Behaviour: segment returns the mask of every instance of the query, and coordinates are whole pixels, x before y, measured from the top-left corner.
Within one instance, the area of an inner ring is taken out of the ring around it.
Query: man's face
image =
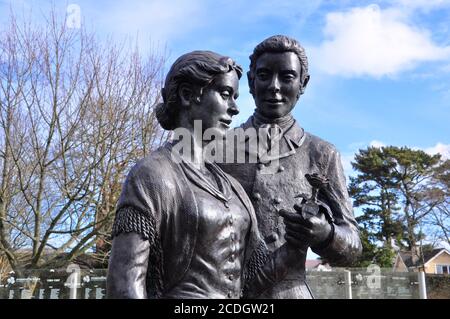
[[[271,118],[279,118],[288,114],[294,107],[300,95],[300,89],[302,85],[301,80],[301,65],[298,56],[293,52],[272,53],[268,52],[263,54],[257,59],[254,77],[254,91],[253,95],[257,109],[262,115]]]

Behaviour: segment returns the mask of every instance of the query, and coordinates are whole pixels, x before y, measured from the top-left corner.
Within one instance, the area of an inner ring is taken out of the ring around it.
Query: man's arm
[[[328,184],[320,189],[317,204],[317,212],[303,214],[303,210],[309,211],[307,203],[298,204],[294,205],[295,211],[280,210],[279,214],[284,217],[284,221],[286,226],[286,240],[292,244],[297,245],[303,244],[309,246],[314,252],[335,265],[343,266],[351,264],[361,252],[361,243],[359,233],[356,222],[353,215],[352,206],[348,194],[342,167],[339,156],[333,146],[327,153],[331,155],[327,168],[323,174],[328,180]]]
[[[140,235],[136,233],[121,233],[114,238],[112,245],[111,255],[109,263],[107,279],[107,298],[112,299],[147,299],[146,284],[146,279],[148,263],[150,243]]]
[[[324,208],[328,210],[333,218],[333,224],[334,228],[332,236],[329,240],[321,245],[312,246],[311,249],[317,254],[334,264],[343,266],[350,264],[360,255],[362,248],[358,226],[353,214],[352,205],[348,194],[345,176],[343,170],[339,154],[335,149],[332,149],[326,176],[329,181],[329,186],[319,192],[319,199],[326,204]]]

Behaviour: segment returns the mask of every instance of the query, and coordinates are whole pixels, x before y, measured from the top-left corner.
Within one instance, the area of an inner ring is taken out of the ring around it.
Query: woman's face
[[[217,137],[221,137],[225,135],[225,132],[229,129],[233,116],[239,113],[236,103],[239,94],[238,89],[239,78],[235,70],[228,72],[228,73],[217,75],[211,84],[205,88],[199,102],[192,105],[191,114],[191,120],[202,120],[202,134],[208,129],[214,130],[211,133]]]

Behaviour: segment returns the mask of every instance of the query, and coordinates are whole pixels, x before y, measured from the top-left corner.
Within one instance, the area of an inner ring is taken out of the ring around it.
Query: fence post
[[[427,299],[426,283],[425,278],[425,274],[423,271],[419,271],[418,274],[419,292],[420,299]]]
[[[345,282],[346,295],[347,299],[352,299],[352,284],[351,271],[347,270],[346,269],[344,273],[345,279],[344,278]]]

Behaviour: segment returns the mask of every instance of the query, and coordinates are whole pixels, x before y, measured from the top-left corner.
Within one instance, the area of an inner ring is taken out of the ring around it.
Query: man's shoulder
[[[249,128],[254,128],[253,123],[253,115],[250,116],[250,117],[237,127],[234,128],[234,130],[238,129],[239,130],[245,130]]]
[[[309,132],[305,131],[304,134],[304,141],[303,145],[310,148],[311,149],[326,153],[333,153],[337,152],[337,150],[335,146],[331,143]]]
[[[231,183],[236,189],[240,194],[245,194],[245,191],[243,187],[239,181],[233,176],[227,172],[223,170],[223,168],[224,167],[220,166],[223,172],[227,177]]]

